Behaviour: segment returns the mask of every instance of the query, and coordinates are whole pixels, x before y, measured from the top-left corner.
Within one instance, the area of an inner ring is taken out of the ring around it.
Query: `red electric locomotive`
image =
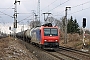
[[[45,24],[40,27],[39,27],[32,29],[31,29],[30,33],[31,31],[30,36],[31,34],[31,43],[33,43],[37,44],[41,47],[45,49],[50,49],[59,48],[60,32],[58,28],[59,27],[54,26],[53,27],[51,23],[47,23],[49,24]]]

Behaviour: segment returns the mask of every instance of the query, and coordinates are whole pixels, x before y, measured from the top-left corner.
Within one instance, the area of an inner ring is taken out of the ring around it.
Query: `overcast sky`
[[[52,16],[58,19],[59,19],[64,16],[65,16],[65,7],[69,6],[72,8],[67,10],[68,12],[68,18],[70,18],[70,16],[74,16],[73,17],[74,20],[76,18],[81,28],[82,24],[82,21],[84,17],[87,19],[87,27],[85,27],[90,29],[90,16],[89,18],[90,14],[90,11],[89,13],[90,9],[90,0],[41,0],[40,3],[40,11],[41,19],[40,17],[41,21],[43,21],[43,17],[44,18],[42,13],[44,12],[48,12],[52,13]],[[20,14],[18,14],[18,21],[22,20],[27,18],[27,21],[30,19],[32,19],[33,16],[32,11],[34,10],[36,14],[37,12],[38,0],[17,0],[20,1],[20,6],[18,2],[17,4],[18,9],[17,7],[17,9],[18,13],[22,13]],[[14,4],[15,0],[0,0],[0,22],[3,23],[13,23],[14,19],[10,16],[13,16],[14,12],[14,9],[11,8],[14,8]],[[24,21],[21,21],[25,23],[23,24],[28,24],[28,22]],[[25,13],[25,14],[21,14],[23,13]]]

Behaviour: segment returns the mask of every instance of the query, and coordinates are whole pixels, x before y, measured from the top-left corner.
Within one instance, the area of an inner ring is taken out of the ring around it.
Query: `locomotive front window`
[[[58,30],[55,28],[44,28],[44,36],[51,36],[49,35],[53,36],[57,36],[58,34]]]
[[[49,36],[50,34],[50,29],[46,28],[44,30],[44,36]]]
[[[54,36],[58,36],[58,30],[56,28],[52,28],[51,31],[51,35]]]

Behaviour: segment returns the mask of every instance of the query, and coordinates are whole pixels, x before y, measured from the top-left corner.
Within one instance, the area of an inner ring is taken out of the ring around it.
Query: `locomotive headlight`
[[[57,42],[59,40],[54,40]]]
[[[43,40],[46,42],[48,40]]]

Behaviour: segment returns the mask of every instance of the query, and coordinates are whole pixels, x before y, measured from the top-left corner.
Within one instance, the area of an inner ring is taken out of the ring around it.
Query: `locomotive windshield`
[[[44,36],[58,36],[58,29],[54,28],[44,28]]]

